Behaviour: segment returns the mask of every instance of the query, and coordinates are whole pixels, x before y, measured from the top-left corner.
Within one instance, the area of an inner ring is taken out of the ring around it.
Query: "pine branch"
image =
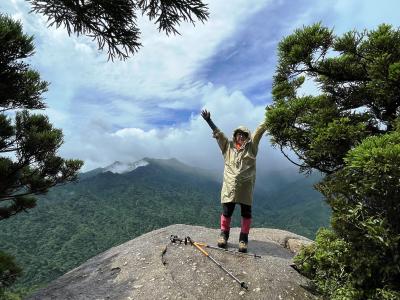
[[[78,36],[82,34],[92,38],[97,41],[98,49],[102,50],[107,46],[108,56],[109,60],[117,59],[124,60],[138,51],[142,45],[139,41],[140,31],[136,23],[137,18],[136,11],[141,10],[142,15],[146,14],[150,20],[156,19],[155,23],[159,25],[159,31],[164,31],[168,35],[172,33],[179,34],[177,28],[182,21],[189,22],[195,25],[195,17],[203,23],[208,17],[207,5],[198,0],[140,0],[142,1],[126,0],[103,1],[97,0],[88,1],[68,0],[26,0],[32,4],[32,12],[43,14],[48,18],[48,26],[65,27],[67,31],[68,35],[76,34]]]

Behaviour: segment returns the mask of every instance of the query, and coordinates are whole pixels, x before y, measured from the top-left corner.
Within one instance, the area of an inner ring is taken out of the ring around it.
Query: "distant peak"
[[[121,174],[130,172],[140,167],[146,166],[150,163],[144,159],[131,163],[126,163],[118,161],[116,161],[103,169],[103,173],[105,172],[109,172]]]

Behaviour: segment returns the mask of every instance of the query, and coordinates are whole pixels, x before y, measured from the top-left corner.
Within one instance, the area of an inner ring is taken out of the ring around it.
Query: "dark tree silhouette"
[[[145,15],[158,26],[159,31],[164,31],[167,35],[171,34],[179,34],[177,28],[181,22],[189,22],[195,25],[195,18],[203,22],[207,20],[209,14],[206,4],[199,0],[142,0],[138,1],[130,0],[115,0],[111,1],[99,0],[26,0],[32,4],[32,11],[48,16],[49,26],[54,25],[58,27],[64,25],[70,35],[74,33],[78,35],[83,34],[97,40],[99,51],[106,47],[108,51],[109,59],[113,60],[114,58],[125,59],[136,53],[141,46],[139,39],[140,31],[136,24],[138,14]]]
[[[50,187],[76,179],[77,172],[84,162],[77,160],[65,160],[55,154],[63,142],[63,136],[61,130],[53,128],[46,115],[38,114],[29,114],[28,109],[42,109],[46,107],[41,94],[47,90],[48,83],[40,79],[40,74],[23,61],[34,53],[33,37],[24,34],[20,23],[0,14],[0,164],[0,220],[4,219],[35,206],[35,195],[47,192]]]

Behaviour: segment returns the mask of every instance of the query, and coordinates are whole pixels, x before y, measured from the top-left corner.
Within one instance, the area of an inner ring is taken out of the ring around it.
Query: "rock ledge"
[[[169,240],[171,235],[177,235],[182,238],[189,236],[195,241],[207,243],[214,246],[219,230],[202,227],[177,224],[145,234],[96,256],[62,276],[29,298],[37,300],[56,299],[168,299],[272,299],[318,299],[307,290],[307,280],[290,267],[294,253],[298,251],[302,245],[311,243],[310,239],[282,230],[258,228],[252,229],[249,242],[249,251],[261,255],[261,258],[228,253],[214,249],[204,248],[208,253],[250,287],[247,291],[242,288],[196,248],[189,245],[179,244],[171,244]],[[229,248],[236,248],[239,234],[239,228],[232,228]]]

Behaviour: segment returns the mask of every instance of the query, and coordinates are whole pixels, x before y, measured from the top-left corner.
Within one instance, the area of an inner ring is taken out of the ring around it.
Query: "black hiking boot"
[[[241,231],[239,238],[239,247],[238,251],[243,253],[247,253],[248,238],[248,234],[242,233]]]
[[[219,246],[217,247],[223,248],[227,248],[227,242],[229,238],[229,231],[221,231],[220,235],[218,239],[217,245]]]

